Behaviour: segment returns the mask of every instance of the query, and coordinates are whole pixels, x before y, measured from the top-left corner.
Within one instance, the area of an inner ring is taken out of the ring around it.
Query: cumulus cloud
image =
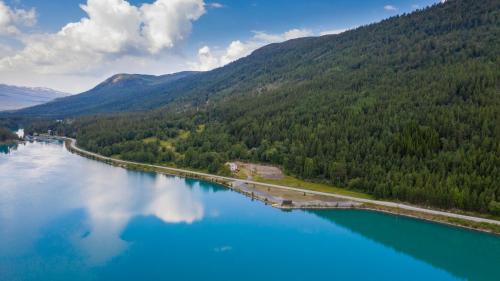
[[[164,48],[172,48],[176,42],[184,39],[191,29],[191,23],[196,20],[205,13],[204,4],[203,0],[158,0],[152,4],[145,4],[140,8],[143,19],[144,27],[143,31],[150,44],[149,49],[150,53],[155,53]]]
[[[86,4],[80,6],[87,15],[79,21],[67,24],[58,33],[23,36],[22,41],[25,47],[15,55],[0,59],[0,70],[24,69],[28,68],[40,73],[83,73],[94,69],[102,63],[131,54],[141,54],[146,52],[150,55],[155,55],[164,50],[173,48],[177,43],[185,39],[191,31],[192,23],[205,13],[205,5],[203,0],[157,0],[150,4],[135,6],[124,0],[88,0]],[[18,14],[30,14],[26,11]]]
[[[260,31],[255,31],[253,37],[248,40],[243,42],[239,40],[233,41],[223,51],[212,51],[207,45],[200,48],[198,52],[198,62],[191,64],[192,68],[199,70],[208,70],[225,65],[231,62],[248,55],[256,49],[268,44],[280,42],[301,37],[311,36],[315,34],[309,30],[303,29],[292,29],[280,34],[272,34]]]
[[[200,70],[209,70],[217,67],[220,65],[219,60],[218,58],[213,55],[211,50],[208,46],[204,46],[198,50],[198,58],[199,62],[193,66],[197,69]]]
[[[220,67],[248,55],[255,50],[268,44],[281,42],[297,38],[319,35],[329,35],[338,34],[349,30],[348,28],[340,29],[335,29],[322,31],[316,34],[307,29],[297,29],[292,29],[280,34],[275,34],[258,31],[254,31],[253,37],[245,41],[236,40],[231,42],[224,50],[213,50],[208,46],[204,46],[198,50],[198,61],[190,64],[191,68],[198,70],[205,71]]]
[[[389,11],[396,11],[397,9],[395,6],[391,5],[385,5],[384,8],[384,10]]]
[[[12,8],[6,5],[4,1],[0,1],[0,34],[20,34],[19,27],[29,27],[35,25],[37,20],[36,10],[33,8],[29,10],[22,9]]]
[[[4,57],[12,55],[14,52],[13,48],[7,45],[5,45],[0,43],[0,59]]]

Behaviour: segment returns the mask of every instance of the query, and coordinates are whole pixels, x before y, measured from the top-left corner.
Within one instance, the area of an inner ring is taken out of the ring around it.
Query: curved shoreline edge
[[[485,232],[496,234],[500,234],[500,221],[496,220],[430,209],[399,203],[360,198],[344,195],[317,191],[273,184],[265,183],[222,176],[176,168],[116,159],[100,155],[77,147],[75,138],[57,137],[59,139],[64,141],[69,151],[89,158],[107,163],[121,166],[127,168],[150,168],[157,172],[162,172],[173,175],[216,182],[236,191],[250,196],[249,192],[239,190],[233,186],[235,182],[270,188],[296,192],[307,194],[324,196],[359,203],[354,205],[338,207],[328,207],[332,209],[339,208],[351,208],[364,209],[430,221]],[[286,209],[294,208],[299,209],[304,209],[308,208],[317,209],[317,207],[290,207],[278,206],[274,204],[275,207]],[[251,196],[262,201],[268,203],[266,199],[257,197],[252,192]]]

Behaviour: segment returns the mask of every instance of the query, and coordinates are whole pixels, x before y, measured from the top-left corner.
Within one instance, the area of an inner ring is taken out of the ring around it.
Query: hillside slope
[[[40,104],[44,103],[60,98],[64,97],[69,95],[69,94],[53,90],[46,88],[39,88],[12,86],[8,85],[0,84],[0,111],[9,110],[14,110],[29,107]]]
[[[137,109],[134,105],[147,98],[150,93],[155,92],[162,92],[169,87],[170,84],[176,81],[196,74],[198,72],[191,72],[187,71],[177,73],[159,76],[132,74],[120,74],[114,75],[92,89],[86,92],[61,99],[45,104],[17,111],[14,114],[24,116],[37,116],[54,117],[75,116],[89,114],[129,111]]]
[[[154,92],[133,107],[143,109],[165,106],[149,112],[100,117],[84,117],[69,125],[54,125],[61,132],[77,137],[79,144],[85,148],[108,156],[113,155],[136,161],[168,163],[223,173],[225,161],[236,159],[280,165],[290,174],[311,181],[319,181],[366,192],[381,198],[389,198],[433,206],[493,213],[500,213],[500,77],[500,1],[453,0],[407,15],[399,16],[337,35],[298,39],[261,48],[249,56],[219,69],[173,82],[165,91]]]

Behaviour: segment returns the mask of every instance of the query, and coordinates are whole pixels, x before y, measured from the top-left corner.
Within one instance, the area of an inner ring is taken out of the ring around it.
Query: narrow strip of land
[[[265,183],[222,176],[182,169],[136,162],[121,160],[103,156],[80,148],[76,146],[76,140],[71,138],[64,138],[70,141],[71,150],[72,149],[78,152],[95,158],[120,164],[125,164],[138,165],[157,169],[194,175],[214,180],[216,179],[229,181],[240,182],[285,190],[300,192],[343,199],[357,202],[378,205],[392,208],[396,208],[429,214],[443,216],[451,218],[455,218],[474,222],[495,224],[496,225],[500,225],[500,221],[496,220],[459,214],[413,206],[399,203],[359,198],[350,196],[304,189],[293,187]]]

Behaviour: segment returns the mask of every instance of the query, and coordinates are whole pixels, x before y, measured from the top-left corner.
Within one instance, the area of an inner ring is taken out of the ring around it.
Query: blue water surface
[[[281,211],[212,183],[127,170],[87,159],[70,153],[59,143],[29,143],[0,150],[0,157],[0,280],[45,281],[70,280],[350,280],[500,280],[500,237],[417,220],[367,211],[351,210]]]

